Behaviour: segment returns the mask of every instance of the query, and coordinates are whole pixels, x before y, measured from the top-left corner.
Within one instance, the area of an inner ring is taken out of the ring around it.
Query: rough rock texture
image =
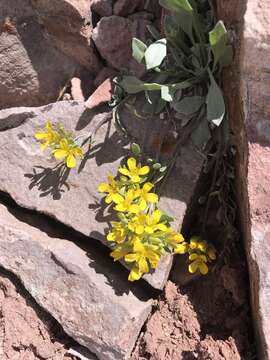
[[[108,65],[118,70],[126,69],[139,75],[143,74],[145,67],[134,60],[132,56],[132,50],[131,46],[133,37],[141,38],[142,42],[146,40],[146,25],[150,24],[149,21],[142,19],[132,21],[122,17],[113,15],[115,16],[106,17],[102,18],[93,31],[92,37],[99,52],[106,61]]]
[[[102,17],[111,16],[113,12],[113,7],[112,0],[91,0],[91,9]]]
[[[79,245],[63,238],[56,238],[51,235],[55,231],[55,227],[43,223],[43,231],[17,219],[1,204],[0,209],[0,265],[15,274],[38,303],[52,315],[61,325],[66,333],[93,352],[102,360],[113,360],[127,359],[134,345],[139,332],[151,309],[151,301],[134,286],[130,287],[127,280],[125,271],[118,271],[111,260],[105,257],[103,253],[94,250],[94,246],[88,247],[86,243]],[[45,229],[50,235],[46,234]]]
[[[179,289],[170,281],[166,284],[165,295],[159,302],[153,314],[145,326],[145,331],[141,334],[133,354],[130,360],[177,360],[181,359],[216,360],[244,360],[252,358],[251,349],[251,340],[249,332],[251,324],[247,299],[246,287],[247,283],[241,280],[241,267],[237,263],[238,268],[224,267],[223,269],[198,280],[186,287]],[[237,283],[236,292],[231,292],[230,282]],[[244,297],[241,295],[244,290]]]
[[[96,55],[91,41],[92,25],[90,6],[89,0],[49,0],[31,0],[34,9],[35,9],[39,19],[50,36],[50,38],[57,47],[66,54],[74,59],[77,63],[82,65],[89,69],[92,73],[96,73],[100,67],[99,61]]]
[[[42,152],[34,138],[34,134],[37,129],[44,126],[45,122],[49,119],[54,123],[60,122],[69,130],[77,130],[77,134],[87,134],[106,118],[111,119],[106,109],[97,114],[93,111],[86,110],[83,103],[79,103],[75,102],[60,102],[39,108],[22,108],[2,110],[0,114],[0,147],[1,151],[0,164],[0,190],[9,193],[16,202],[24,207],[34,209],[51,216],[86,235],[99,239],[107,245],[104,235],[108,228],[108,223],[112,218],[111,214],[104,212],[104,204],[99,202],[102,197],[97,190],[99,183],[106,180],[109,173],[116,174],[121,160],[129,152],[122,146],[126,144],[123,139],[116,131],[112,122],[108,121],[99,130],[95,136],[95,143],[79,166],[79,173],[75,170],[69,171],[57,166],[57,162]],[[193,193],[203,160],[190,144],[185,146],[177,161],[175,168],[162,190],[161,207],[177,219],[174,224],[175,228],[181,227],[186,208]],[[164,120],[155,117],[150,121],[140,121],[140,126],[137,126],[138,119],[131,120],[131,116],[126,116],[127,126],[134,123],[133,135],[143,148],[149,148],[154,139],[159,143],[162,139],[156,135],[162,133],[168,125]],[[157,288],[163,288],[168,276],[171,265],[171,257],[164,257],[154,275],[147,275],[147,281]]]
[[[270,66],[269,60],[270,54],[270,27],[267,15],[270,10],[269,0],[250,0],[236,2],[232,0],[227,2],[218,1],[219,17],[225,19],[234,30],[235,46],[236,54],[234,63],[224,74],[225,93],[228,98],[229,109],[231,125],[236,137],[236,143],[238,147],[238,153],[236,162],[238,176],[237,183],[238,187],[237,191],[241,214],[242,230],[244,237],[249,268],[251,288],[251,300],[259,353],[259,359],[265,360],[270,358],[270,315],[269,311],[270,303],[269,297],[270,269],[270,229],[269,225],[270,213],[270,120],[269,96],[270,90],[269,80]]]
[[[0,9],[0,108],[15,106],[36,106],[51,102],[57,99],[62,88],[71,76],[75,69],[75,65],[74,61],[55,48],[45,36],[32,8],[26,0],[17,1],[11,0],[0,3]]]
[[[0,270],[0,310],[1,314],[0,327],[0,356],[1,360],[38,360],[42,359],[59,360],[69,360],[73,359],[67,353],[67,348],[73,345],[68,337],[66,336],[57,322],[42,310],[29,295],[20,285],[18,281],[11,276]]]

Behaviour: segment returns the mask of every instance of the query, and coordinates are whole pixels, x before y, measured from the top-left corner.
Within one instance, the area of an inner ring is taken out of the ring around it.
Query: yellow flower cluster
[[[76,157],[83,159],[83,152],[80,146],[77,145],[75,140],[72,134],[65,131],[64,127],[59,124],[57,130],[53,127],[50,121],[47,121],[46,125],[44,130],[41,130],[35,133],[35,138],[42,143],[41,145],[41,149],[44,150],[49,147],[51,148],[51,153],[56,159],[60,159],[64,161],[64,162],[68,168],[74,168],[76,165]]]
[[[105,202],[108,204],[113,204],[113,208],[117,212],[119,220],[111,223],[111,230],[107,236],[107,240],[113,243],[113,250],[111,254],[115,261],[122,259],[128,263],[133,264],[129,276],[129,281],[134,281],[140,279],[144,273],[148,273],[152,269],[156,268],[161,256],[167,251],[174,251],[179,253],[185,249],[186,251],[187,246],[182,235],[170,228],[170,224],[171,218],[157,208],[159,199],[157,194],[151,192],[154,187],[153,183],[147,181],[150,170],[150,166],[141,166],[134,157],[127,160],[127,165],[118,169],[119,175],[116,179],[109,175],[107,183],[100,183],[98,190],[102,193],[106,193]]]
[[[192,237],[188,246],[187,252],[189,253],[189,262],[190,260],[189,268],[189,272],[192,273],[199,272],[203,275],[207,274],[208,272],[208,266],[207,264],[216,259],[216,251],[213,245],[208,244],[205,240],[202,240],[198,237]]]

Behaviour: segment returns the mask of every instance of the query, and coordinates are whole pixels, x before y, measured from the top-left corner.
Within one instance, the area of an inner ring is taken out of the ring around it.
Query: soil
[[[30,296],[24,291],[22,287],[16,279],[4,271],[0,271],[0,360],[7,360],[75,360],[75,358],[66,353],[69,346],[74,344],[64,333],[58,323],[47,314],[43,312]]]
[[[254,348],[250,310],[248,300],[248,289],[245,277],[246,270],[242,263],[235,267],[225,265],[220,269],[196,280],[184,287],[178,288],[173,282],[169,281],[166,286],[164,295],[157,304],[156,308],[139,339],[131,360],[191,360],[195,359],[204,360],[249,360],[254,359]]]

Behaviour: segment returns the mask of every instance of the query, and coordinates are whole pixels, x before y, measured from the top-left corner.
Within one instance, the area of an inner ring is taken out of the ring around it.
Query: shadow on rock
[[[29,173],[24,175],[26,177],[30,179],[29,191],[36,187],[40,192],[40,197],[51,196],[55,200],[59,200],[64,192],[69,190],[70,188],[67,181],[70,171],[64,164],[59,164],[52,168],[47,168],[40,166],[35,166],[33,169],[33,173]]]

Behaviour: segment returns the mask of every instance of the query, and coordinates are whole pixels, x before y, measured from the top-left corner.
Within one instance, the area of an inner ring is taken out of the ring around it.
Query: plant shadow
[[[31,190],[36,187],[40,193],[40,197],[51,196],[53,200],[59,200],[65,192],[71,190],[67,182],[68,177],[71,170],[64,165],[66,164],[61,163],[52,168],[46,168],[42,166],[33,166],[32,173],[28,173],[23,176],[30,179],[29,190]]]

